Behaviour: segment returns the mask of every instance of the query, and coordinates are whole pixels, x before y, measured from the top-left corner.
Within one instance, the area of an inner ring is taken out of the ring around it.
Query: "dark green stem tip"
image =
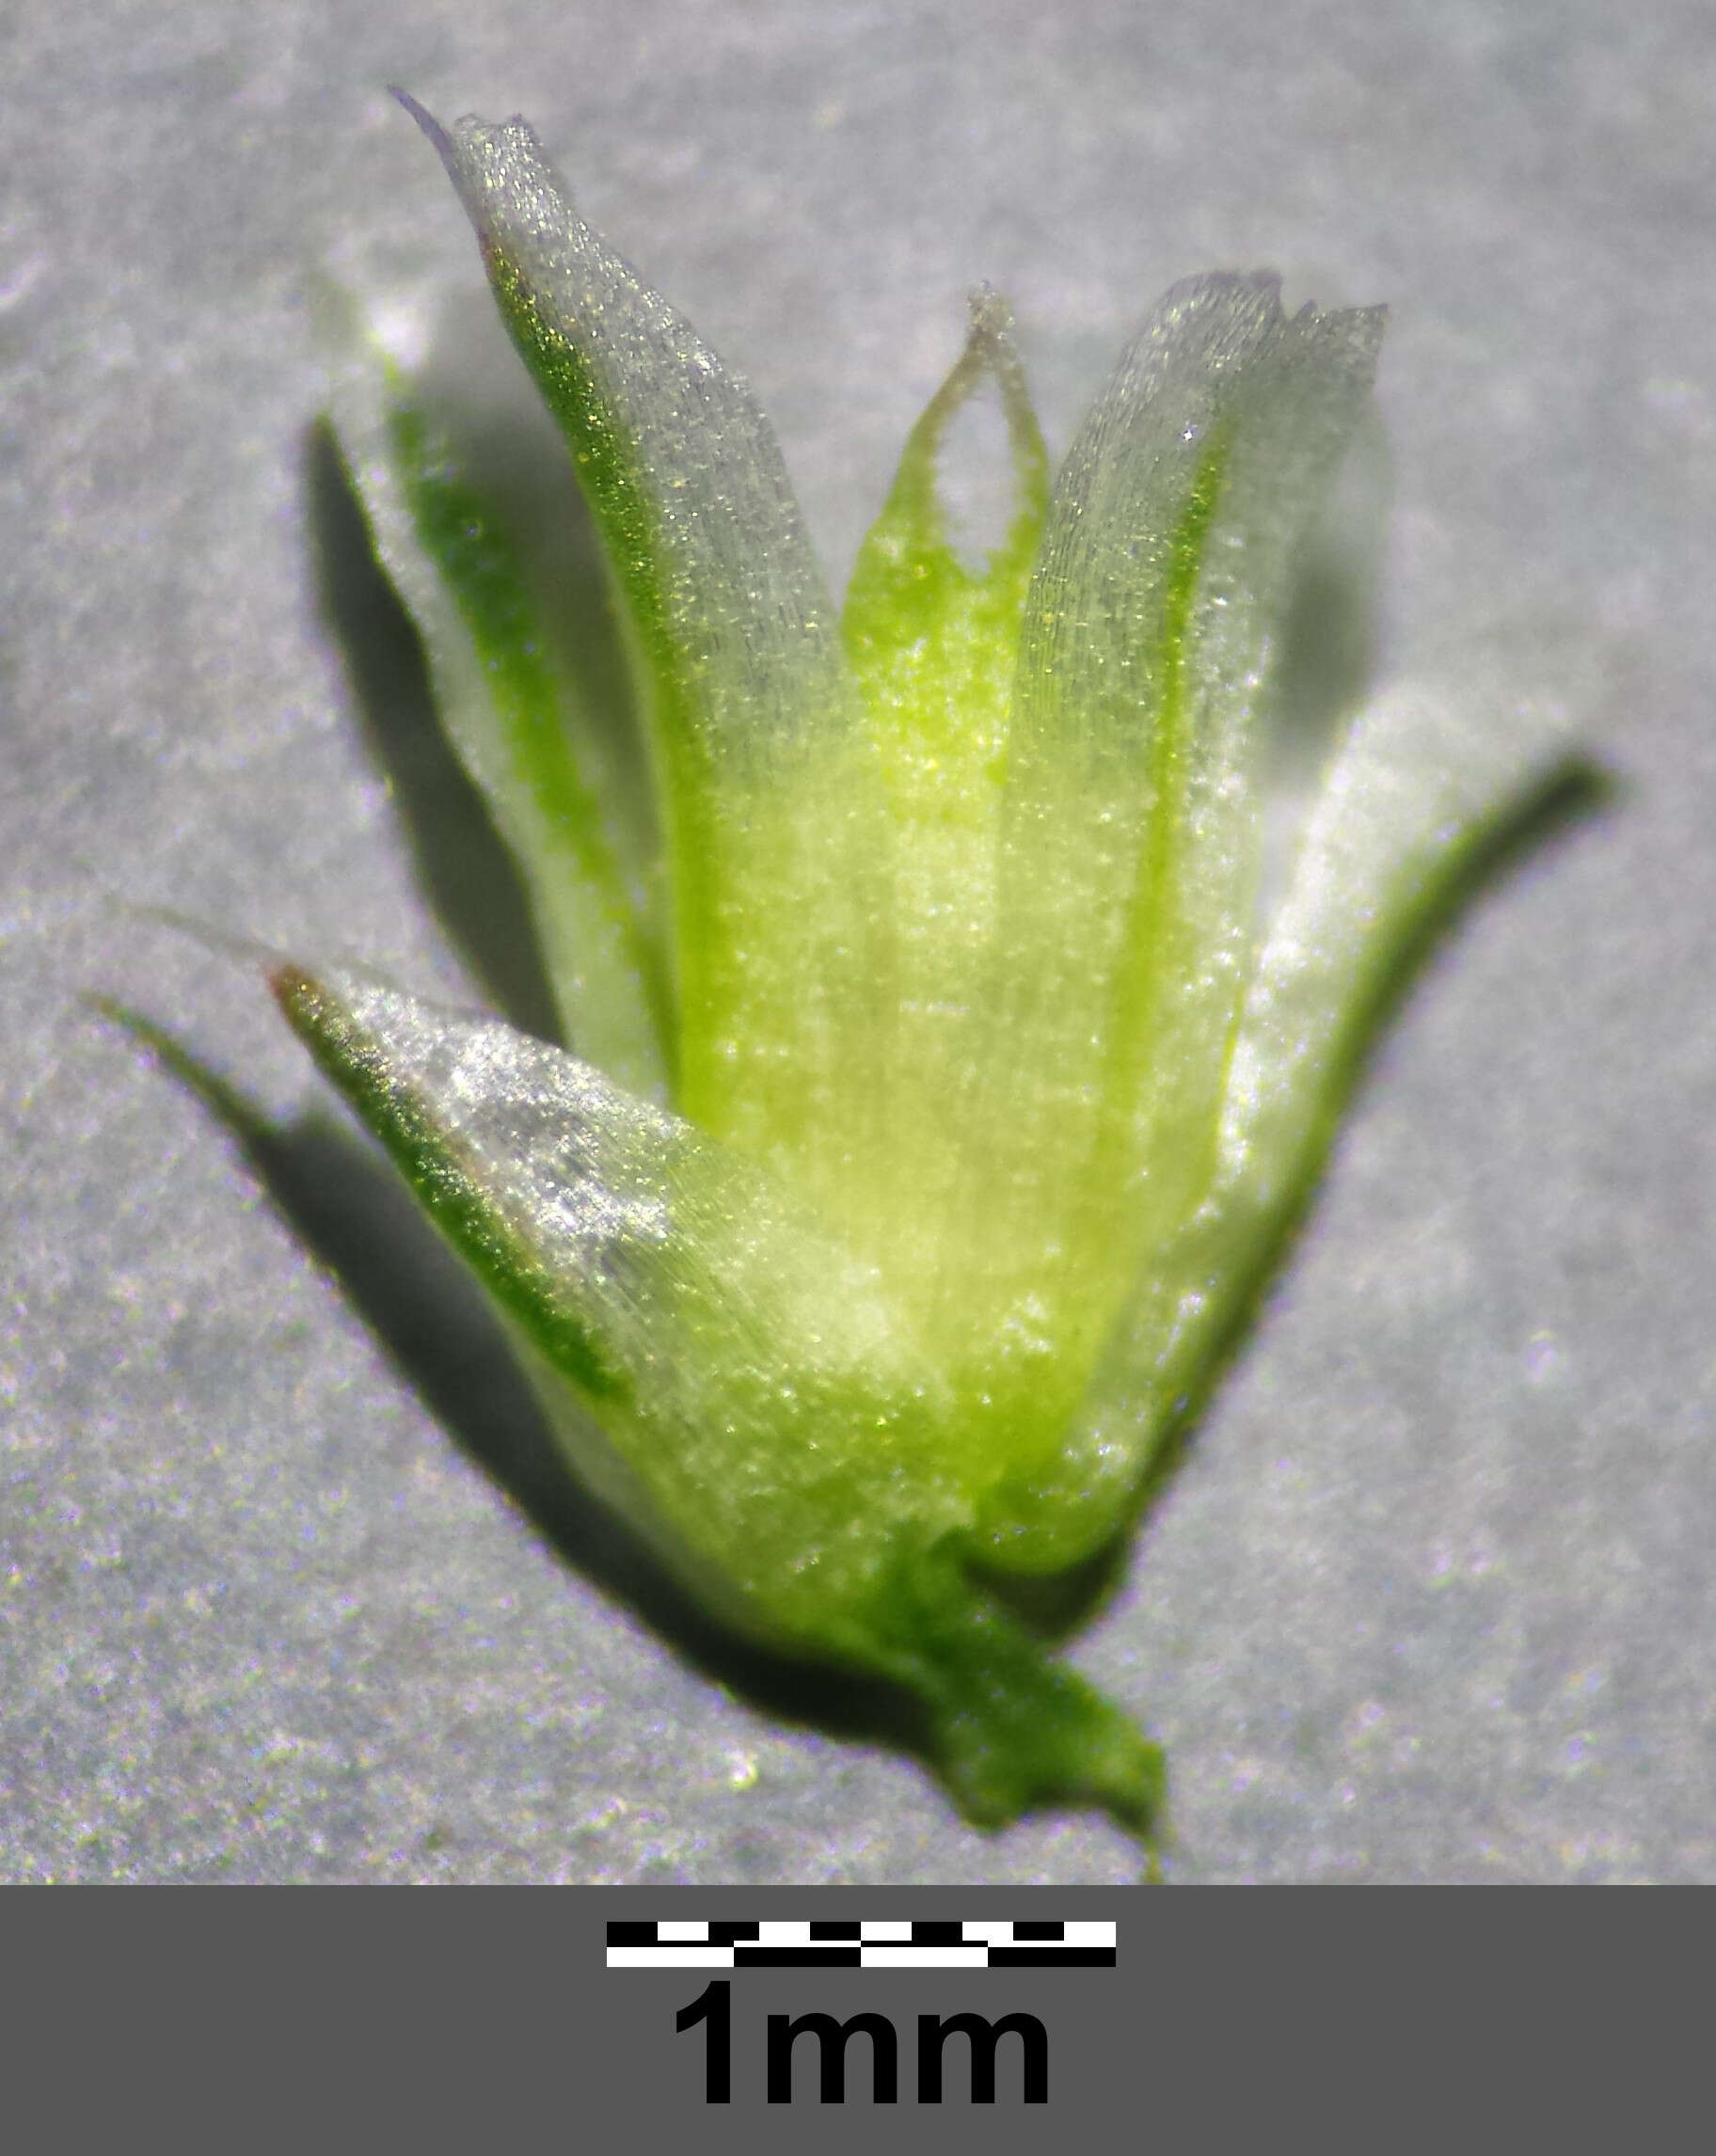
[[[1124,1713],[1072,1670],[1048,1657],[1040,1639],[967,1577],[957,1545],[944,1543],[903,1561],[875,1609],[871,1650],[914,1694],[926,1720],[925,1748],[962,1814],[975,1825],[994,1830],[1042,1805],[1085,1803],[1101,1807],[1137,1838],[1151,1844],[1166,1794],[1165,1755]]]

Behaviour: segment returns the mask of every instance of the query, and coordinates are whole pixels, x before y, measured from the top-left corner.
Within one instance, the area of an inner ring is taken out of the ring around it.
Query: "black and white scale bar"
[[[921,1968],[1116,1967],[1118,1928],[1113,1921],[976,1920],[963,1921],[615,1921],[607,1924],[608,1968]]]

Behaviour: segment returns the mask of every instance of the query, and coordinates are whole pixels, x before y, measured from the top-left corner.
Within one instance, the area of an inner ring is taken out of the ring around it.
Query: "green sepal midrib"
[[[559,690],[520,569],[476,491],[452,470],[423,414],[397,392],[386,414],[388,438],[421,544],[440,570],[488,680],[493,706],[516,777],[541,813],[571,848],[588,887],[600,894],[601,909],[643,985],[644,997],[664,1054],[671,1051],[673,1028],[664,958],[645,933],[628,895],[617,857],[602,828],[600,807],[579,768],[561,706]]]

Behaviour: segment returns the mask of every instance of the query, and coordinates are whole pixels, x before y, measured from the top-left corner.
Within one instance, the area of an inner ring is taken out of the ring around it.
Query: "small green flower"
[[[647,799],[550,654],[516,559],[390,364],[355,359],[339,387],[335,424],[381,556],[421,627],[445,724],[524,873],[568,1049],[429,1006],[353,972],[282,968],[274,984],[287,1016],[500,1308],[573,1463],[713,1609],[758,1641],[904,1685],[921,1704],[925,1750],[968,1818],[993,1826],[1043,1800],[1091,1800],[1147,1833],[1163,1795],[1162,1756],[1127,1717],[1046,1653],[1008,1583],[1067,1573],[1125,1532],[1150,1466],[1200,1388],[1314,1176],[1345,1075],[1393,966],[1476,845],[1541,794],[1563,753],[1549,720],[1521,712],[1488,726],[1409,690],[1367,708],[1339,744],[1273,911],[1261,898],[1263,705],[1296,556],[1369,399],[1382,311],[1282,312],[1272,277],[1204,277],[1173,288],[1128,347],[1053,484],[1002,304],[979,295],[964,355],[916,426],[839,613],[824,593],[773,438],[742,382],[580,221],[524,122],[441,129],[417,107],[472,220],[500,311],[567,441],[609,562],[637,682]],[[982,389],[999,392],[1012,448],[1011,523],[976,566],[954,547],[937,474],[947,422]]]

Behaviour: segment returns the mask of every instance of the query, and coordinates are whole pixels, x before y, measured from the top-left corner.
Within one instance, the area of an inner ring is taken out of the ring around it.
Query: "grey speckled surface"
[[[1520,666],[1561,664],[1568,626],[1613,656],[1591,729],[1627,781],[1613,803],[1490,891],[1418,985],[1366,1082],[1308,1235],[1080,1659],[1167,1740],[1175,1770],[1175,1878],[1675,1879],[1716,1874],[1711,1713],[1716,1094],[1716,31],[1699,2],[1451,5],[730,0],[135,6],[15,0],[0,28],[5,756],[1,769],[0,1875],[14,1878],[1106,1882],[1133,1875],[1130,1848],[1103,1823],[1048,1815],[993,1840],[963,1830],[909,1758],[800,1724],[675,1649],[628,1595],[627,1561],[576,1508],[520,1510],[455,1436],[505,1393],[463,1335],[440,1356],[438,1285],[352,1252],[392,1232],[336,1138],[304,1126],[270,1157],[277,1189],[333,1219],[349,1276],[385,1297],[415,1385],[282,1215],[229,1131],[78,1006],[80,990],[123,992],[288,1118],[320,1098],[304,1061],[243,973],[113,914],[110,897],[159,902],[310,954],[356,950],[422,991],[467,993],[364,725],[312,537],[318,499],[305,445],[320,381],[303,293],[314,266],[436,298],[454,325],[479,320],[469,241],[431,156],[378,87],[396,78],[448,112],[529,110],[598,221],[755,381],[834,573],[842,575],[908,422],[957,344],[965,285],[985,275],[1010,291],[1056,445],[1141,309],[1178,274],[1273,262],[1300,294],[1394,304],[1382,387],[1397,493],[1384,592],[1395,652],[1515,620]]]

